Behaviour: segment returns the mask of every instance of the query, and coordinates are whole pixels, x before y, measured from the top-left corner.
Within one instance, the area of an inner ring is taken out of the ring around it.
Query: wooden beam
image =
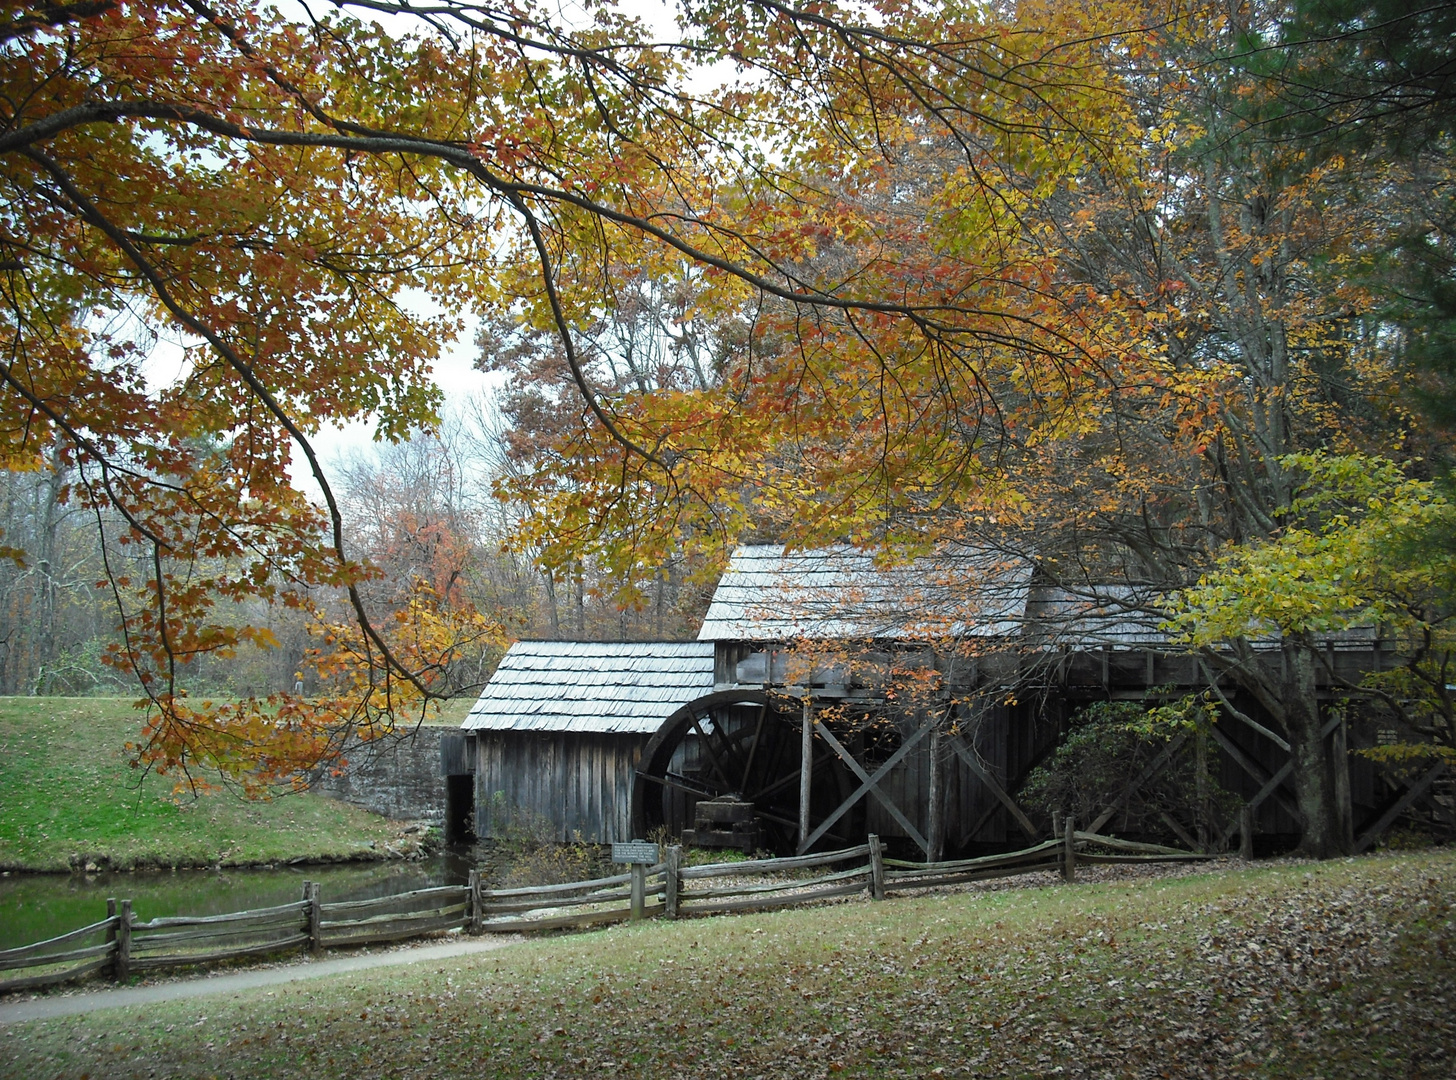
[[[1198,851],[1198,844],[1177,821],[1164,811],[1159,811],[1159,817],[1191,851]]]
[[[1247,804],[1251,810],[1255,809],[1276,791],[1283,781],[1291,775],[1293,770],[1293,763],[1291,759],[1285,763],[1264,785]],[[1302,814],[1294,807],[1295,812],[1293,815],[1297,821],[1302,821]],[[1291,808],[1286,807],[1286,812]]]
[[[981,814],[962,840],[971,841],[977,837],[988,823],[992,816],[1001,809],[1000,803],[993,801]]]
[[[743,775],[740,783],[739,792],[746,792],[749,778],[763,732],[768,709],[767,703],[760,706],[752,742],[744,767]]]
[[[812,783],[813,729],[812,700],[810,695],[806,693],[803,699],[802,714],[798,836],[798,852],[803,853],[812,842],[809,838],[810,832],[811,788]]]
[[[943,801],[940,760],[940,730],[938,724],[932,726],[930,737],[927,791],[927,828],[929,843],[926,861],[933,862],[939,861],[942,855],[944,836],[942,805]]]
[[[703,727],[698,716],[694,713],[690,715],[692,729],[696,731],[702,741],[701,745],[706,753],[713,772],[717,774],[723,786],[723,794],[729,793],[733,791],[732,783],[720,763],[711,741]]]
[[[1253,760],[1216,725],[1211,725],[1211,732],[1215,740],[1234,762],[1262,787],[1270,783],[1271,774]],[[1300,815],[1293,803],[1278,793],[1278,783],[1270,792],[1289,815],[1297,820]],[[1230,824],[1225,830],[1220,842],[1220,846],[1230,838],[1240,825],[1236,822]]]
[[[1446,768],[1446,761],[1439,761],[1409,787],[1399,800],[1382,815],[1377,822],[1358,839],[1354,848],[1356,855],[1365,852],[1407,808],[1425,793]]]
[[[640,779],[682,791],[699,799],[711,799],[715,797],[715,793],[704,788],[694,787],[666,776],[662,777],[653,776],[639,769],[635,774]]]
[[[1278,771],[1274,773],[1255,796],[1247,804],[1251,811],[1256,809],[1264,801],[1276,792],[1280,785],[1293,773],[1293,761],[1292,756]],[[1326,722],[1321,731],[1320,739],[1328,737],[1343,720],[1339,716]],[[1281,799],[1281,807],[1303,826],[1303,816],[1295,806]],[[1220,843],[1225,843],[1238,826],[1225,830]]]
[[[1147,783],[1166,767],[1173,755],[1186,739],[1186,733],[1178,733],[1168,744],[1123,792],[1121,796],[1110,805],[1104,808],[1088,827],[1086,831],[1096,833],[1124,806],[1134,793]]]
[[[961,736],[956,734],[950,737],[951,747],[972,772],[1007,809],[1030,839],[1035,840],[1040,838],[1034,826],[1021,808],[1004,790],[991,774],[979,761],[973,751],[966,747]]]
[[[873,793],[924,852],[929,850],[928,842],[887,795],[879,790],[878,784],[910,751],[928,732],[929,725],[923,726],[902,743],[901,747],[872,775],[868,775],[860,764],[822,724],[820,734],[832,749],[861,780],[861,786],[837,807],[803,844],[801,851],[806,850],[831,828],[834,823],[866,794]]]
[[[1333,734],[1331,752],[1334,775],[1334,792],[1335,806],[1342,844],[1353,849],[1354,836],[1353,827],[1353,801],[1350,782],[1347,728],[1343,708],[1336,713],[1342,719]]]

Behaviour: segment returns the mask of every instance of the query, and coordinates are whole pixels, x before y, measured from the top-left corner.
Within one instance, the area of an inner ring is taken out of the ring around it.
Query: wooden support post
[[[129,981],[131,973],[131,936],[133,920],[132,903],[131,899],[122,899],[119,904],[118,923],[116,929],[116,942],[114,958],[114,978],[118,983],[125,984]]]
[[[469,873],[468,883],[467,932],[472,935],[477,935],[482,932],[481,927],[483,921],[481,876],[479,870],[473,868]]]
[[[1354,840],[1352,795],[1350,785],[1347,734],[1347,726],[1343,710],[1339,710],[1339,725],[1332,732],[1331,758],[1336,816],[1336,820],[1344,850],[1353,850]]]
[[[1211,829],[1209,821],[1208,758],[1208,735],[1201,727],[1195,734],[1195,802],[1196,806],[1195,833],[1197,843],[1196,850],[1202,853],[1208,853],[1211,849]]]
[[[942,808],[943,799],[940,754],[940,727],[936,724],[930,730],[927,793],[927,835],[929,846],[926,856],[928,862],[940,861],[944,844],[943,834],[944,830]]]
[[[813,737],[813,721],[811,696],[806,693],[803,702],[801,742],[801,763],[799,793],[798,839],[797,850],[801,853],[807,848],[810,831],[810,819]]]
[[[635,862],[630,865],[631,882],[630,917],[632,921],[638,921],[644,918],[645,912],[645,889],[646,863]]]
[[[667,849],[665,861],[665,917],[676,919],[679,915],[679,898],[681,883],[682,849],[681,845],[672,845]]]
[[[1064,880],[1068,883],[1074,883],[1076,879],[1075,858],[1075,817],[1070,814],[1065,818],[1064,827],[1064,853],[1063,874]]]
[[[871,877],[871,896],[873,900],[880,901],[885,899],[883,846],[879,837],[875,834],[870,834],[867,839],[869,850]]]
[[[1062,833],[1062,816],[1061,811],[1058,807],[1051,812],[1051,834],[1053,839],[1060,837]]]
[[[1240,810],[1239,824],[1240,832],[1240,858],[1246,861],[1253,861],[1254,809],[1245,803]]]
[[[323,948],[321,930],[321,906],[319,896],[319,883],[306,881],[303,884],[303,898],[306,903],[306,926],[308,937],[307,946],[311,954],[315,956],[323,955]]]

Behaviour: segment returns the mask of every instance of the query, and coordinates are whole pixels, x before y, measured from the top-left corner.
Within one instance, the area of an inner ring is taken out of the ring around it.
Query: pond
[[[0,949],[9,949],[51,937],[105,918],[107,897],[132,900],[134,915],[140,920],[179,915],[209,915],[271,906],[301,899],[303,881],[318,881],[323,902],[366,899],[427,887],[466,883],[474,862],[464,851],[440,853],[419,861],[304,865],[275,868],[206,869],[81,875],[8,873],[0,877]]]

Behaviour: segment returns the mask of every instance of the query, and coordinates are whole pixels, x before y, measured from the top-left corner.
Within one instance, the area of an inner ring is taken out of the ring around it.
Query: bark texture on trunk
[[[1311,643],[1286,639],[1281,660],[1281,692],[1286,733],[1291,749],[1296,804],[1303,818],[1301,840],[1295,854],[1322,859],[1351,854],[1353,848],[1343,824],[1346,816],[1339,804],[1340,787],[1335,776],[1334,741],[1321,736],[1322,719],[1317,697],[1316,662]]]

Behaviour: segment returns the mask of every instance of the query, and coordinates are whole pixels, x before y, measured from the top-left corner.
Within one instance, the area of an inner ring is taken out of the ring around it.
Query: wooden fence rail
[[[594,926],[631,919],[631,872],[602,878],[564,884],[490,890],[478,889],[479,930],[485,932],[509,932]],[[664,863],[645,867],[646,889],[648,897],[663,896],[665,889]],[[649,904],[643,914],[654,915],[663,913],[664,904]]]
[[[115,932],[119,919],[110,914],[106,919],[52,938],[25,946],[0,952],[0,971],[30,970],[30,974],[0,980],[0,991],[39,988],[85,977],[110,965],[115,952]],[[103,936],[103,940],[86,946],[80,943]]]
[[[138,922],[128,900],[108,900],[107,918],[51,939],[0,952],[0,973],[20,973],[0,980],[0,992],[55,985],[107,970],[121,983],[137,972],[304,949],[318,953],[326,948],[392,941],[448,930],[507,933],[594,926],[631,919],[632,873],[554,885],[486,890],[475,871],[466,885],[434,887],[366,900],[321,903],[318,883],[305,882],[301,900],[266,908],[209,916],[169,916]],[[1214,857],[1077,830],[1068,818],[1062,836],[1019,851],[960,860],[918,863],[885,858],[879,837],[843,850],[782,858],[684,866],[681,847],[669,847],[662,862],[643,868],[648,900],[641,914],[673,918],[792,906],[863,893],[878,901],[887,895],[1051,869],[1072,881],[1077,863],[1176,861]]]

